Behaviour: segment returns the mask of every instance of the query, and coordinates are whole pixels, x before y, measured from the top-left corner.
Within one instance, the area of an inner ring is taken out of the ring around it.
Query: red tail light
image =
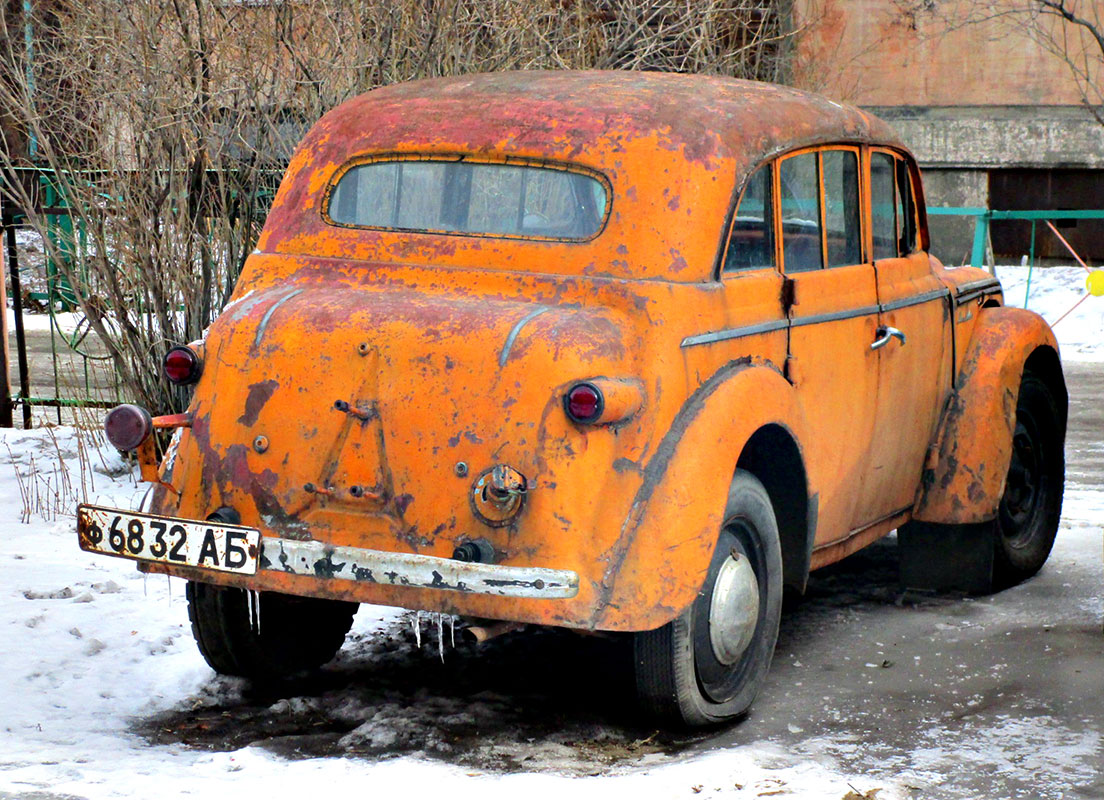
[[[573,386],[564,396],[564,407],[567,415],[573,422],[585,424],[592,423],[601,418],[604,408],[604,399],[600,390],[594,385],[590,383],[580,383]]]
[[[105,418],[104,427],[107,438],[112,445],[120,451],[129,452],[138,448],[152,432],[153,426],[151,417],[145,409],[131,404],[123,404],[112,409]]]
[[[628,378],[595,377],[571,384],[563,396],[563,405],[566,416],[576,424],[603,426],[619,426],[627,423],[640,411],[644,403],[643,385],[638,379]]]
[[[202,372],[202,362],[198,355],[190,348],[185,346],[176,346],[169,350],[164,359],[163,366],[164,374],[169,381],[177,385],[187,385],[197,382]]]

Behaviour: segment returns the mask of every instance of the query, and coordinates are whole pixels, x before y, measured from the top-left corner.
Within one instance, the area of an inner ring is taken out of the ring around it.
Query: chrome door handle
[[[881,348],[888,344],[892,338],[898,338],[903,347],[906,343],[906,336],[901,330],[887,326],[879,326],[877,329],[878,338],[870,345],[870,350],[876,350]]]

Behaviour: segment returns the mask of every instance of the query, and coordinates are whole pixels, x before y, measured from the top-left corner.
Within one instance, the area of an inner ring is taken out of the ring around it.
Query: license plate
[[[260,547],[260,532],[255,529],[225,524],[154,516],[141,513],[81,504],[77,511],[77,525],[80,548],[87,551],[144,561],[153,561],[235,573],[256,574]]]

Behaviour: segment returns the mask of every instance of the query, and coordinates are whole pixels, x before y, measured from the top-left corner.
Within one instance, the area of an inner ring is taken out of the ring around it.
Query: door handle
[[[881,348],[888,344],[892,338],[898,338],[903,347],[906,343],[906,335],[900,330],[893,327],[885,326],[879,326],[876,332],[879,337],[870,346],[870,350],[876,350]]]

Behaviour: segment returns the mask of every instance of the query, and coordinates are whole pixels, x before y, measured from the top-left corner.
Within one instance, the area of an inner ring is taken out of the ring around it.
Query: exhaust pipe
[[[525,627],[523,623],[504,621],[478,621],[482,624],[472,625],[465,628],[462,635],[474,644],[480,644],[506,633],[519,630]]]

